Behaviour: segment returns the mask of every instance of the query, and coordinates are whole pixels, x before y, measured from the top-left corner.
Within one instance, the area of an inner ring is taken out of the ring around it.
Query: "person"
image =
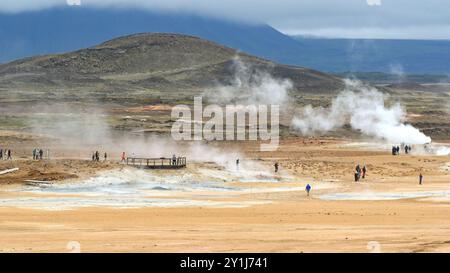
[[[240,159],[236,159],[236,169],[239,170]]]
[[[396,155],[396,150],[395,146],[392,146],[392,155]]]
[[[177,155],[173,154],[172,159],[172,165],[176,165],[176,156]]]
[[[93,152],[92,157],[92,161],[95,161],[95,152]]]
[[[10,149],[8,149],[7,152],[7,160],[12,160],[12,153]]]
[[[277,161],[274,165],[275,169],[275,173],[277,173],[279,169],[279,165]]]
[[[400,147],[398,146],[397,145],[396,150],[397,155],[401,154],[400,153]]]
[[[356,170],[356,174],[357,172],[360,177],[361,172],[361,168],[359,164],[358,164],[355,169]],[[358,179],[359,181],[359,176]]]
[[[362,169],[362,178],[365,179],[366,174],[367,170],[366,166],[364,165]]]
[[[3,158],[3,149],[0,149],[0,160],[4,159]]]
[[[409,154],[410,153],[412,148],[411,147],[410,145],[407,145],[406,154]]]
[[[99,157],[100,159],[99,153],[97,150],[95,153],[95,161],[99,162]]]
[[[359,164],[357,164],[357,166],[355,168],[355,182],[358,182],[360,180],[361,176],[361,172],[362,172],[361,168]]]
[[[43,158],[43,152],[44,154],[43,149],[40,149],[39,152],[39,159],[42,160]]]
[[[125,162],[126,158],[125,152],[122,152],[121,161],[121,162]]]
[[[37,151],[35,147],[32,152],[33,156],[33,160],[36,160],[36,157]]]
[[[310,196],[310,192],[312,187],[310,186],[312,185],[308,184],[307,185],[305,189],[307,193],[307,196]]]
[[[419,175],[419,185],[422,185],[423,181],[423,176],[421,172]]]
[[[105,151],[104,156],[104,161],[108,160],[107,159],[107,153]]]

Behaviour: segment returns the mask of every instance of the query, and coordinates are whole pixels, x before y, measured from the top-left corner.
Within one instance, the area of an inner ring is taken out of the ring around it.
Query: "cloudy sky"
[[[206,16],[257,23],[266,23],[287,34],[297,34],[336,37],[367,38],[402,38],[425,39],[450,39],[450,1],[446,0],[0,0],[0,12],[19,12],[42,9],[70,4],[79,4],[90,7],[114,7],[119,8],[136,7],[156,11],[189,13]]]

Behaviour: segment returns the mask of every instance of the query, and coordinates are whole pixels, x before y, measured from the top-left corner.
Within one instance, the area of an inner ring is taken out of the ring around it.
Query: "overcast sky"
[[[57,6],[67,5],[67,1],[76,5],[81,1],[81,6],[124,7],[135,7],[148,9],[154,11],[167,11],[180,12],[257,23],[266,23],[287,34],[299,34],[335,37],[370,38],[405,38],[428,39],[450,39],[450,0],[270,0],[129,0],[0,0],[0,12],[18,12],[41,9]]]

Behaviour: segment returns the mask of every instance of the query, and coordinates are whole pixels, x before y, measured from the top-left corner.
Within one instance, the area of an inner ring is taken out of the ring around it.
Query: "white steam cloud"
[[[295,116],[292,122],[293,127],[305,135],[312,135],[316,133],[324,133],[342,127],[349,123],[353,129],[359,131],[363,134],[372,137],[385,140],[391,143],[423,144],[431,142],[431,138],[427,136],[411,125],[404,123],[406,116],[406,112],[398,102],[390,107],[385,105],[385,95],[372,87],[367,87],[358,82],[347,80],[346,82],[347,88],[336,97],[329,108],[306,106],[300,116]]]
[[[397,81],[400,83],[404,81],[405,79],[405,74],[404,69],[402,65],[397,63],[393,63],[395,64],[390,64],[390,74],[397,76]]]
[[[173,140],[169,135],[164,136],[152,134],[149,135],[135,132],[116,132],[108,120],[109,116],[108,112],[100,107],[90,108],[79,107],[64,103],[59,104],[36,105],[29,110],[34,116],[27,120],[28,131],[46,137],[37,142],[36,146],[44,149],[51,148],[52,152],[62,153],[71,157],[90,158],[93,151],[107,152],[109,158],[119,160],[122,152],[131,157],[150,157],[155,158],[177,156],[186,156],[189,162],[206,162],[213,163],[229,171],[236,171],[236,160],[240,158],[239,175],[253,175],[252,170],[268,169],[254,160],[247,159],[238,147],[229,147],[224,148],[208,145],[203,142],[181,142]]]
[[[79,107],[64,103],[62,104],[48,104],[44,105],[40,104],[31,107],[31,111],[34,115],[26,121],[30,131],[39,135],[44,135],[58,139],[63,139],[66,144],[78,146],[89,145],[95,145],[109,140],[111,135],[111,129],[107,121],[107,116],[100,107]]]
[[[220,85],[208,91],[203,95],[212,103],[225,104],[237,103],[248,104],[283,105],[289,101],[289,91],[292,89],[293,85],[291,81],[287,79],[279,79],[275,78],[267,72],[256,68],[249,64],[243,62],[239,57],[235,57],[232,66],[234,77],[229,85]]]

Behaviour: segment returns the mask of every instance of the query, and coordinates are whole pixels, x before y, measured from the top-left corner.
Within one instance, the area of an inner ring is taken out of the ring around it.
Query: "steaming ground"
[[[439,143],[431,143],[420,145],[414,145],[408,144],[413,149],[410,151],[410,155],[420,156],[418,155],[427,156],[425,155],[434,156],[450,156],[450,146],[445,143]],[[375,141],[371,141],[361,142],[350,142],[343,145],[340,147],[349,147],[358,148],[364,150],[374,150],[379,149],[387,152],[392,150],[392,146],[399,146],[395,143],[391,143],[383,141]]]
[[[423,144],[431,142],[431,138],[427,136],[415,127],[404,123],[406,116],[406,112],[399,102],[389,107],[385,105],[386,95],[382,93],[373,87],[364,86],[361,82],[346,80],[346,89],[333,99],[332,103],[329,109],[321,108],[314,108],[309,105],[304,108],[301,116],[296,116],[292,121],[294,128],[298,129],[303,135],[313,135],[317,133],[322,133],[330,131],[348,124],[355,130],[359,130],[364,135],[393,143]]]
[[[450,212],[449,188],[450,184],[449,157],[426,154],[391,156],[389,149],[379,149],[387,143],[369,143],[318,138],[288,138],[283,140],[277,152],[259,152],[259,143],[218,143],[200,144],[206,157],[199,156],[189,161],[187,170],[157,171],[134,169],[115,162],[119,156],[112,149],[110,162],[93,163],[82,157],[85,151],[89,155],[92,147],[87,147],[78,157],[71,149],[54,151],[56,157],[50,162],[32,162],[29,158],[19,158],[12,162],[0,161],[1,170],[16,166],[22,170],[1,177],[0,196],[0,250],[12,252],[66,252],[67,241],[79,241],[83,252],[105,251],[110,252],[184,252],[188,251],[251,252],[259,251],[280,252],[314,252],[318,251],[361,252],[367,251],[367,242],[376,241],[382,245],[382,251],[427,252],[450,251],[448,242],[450,221],[447,216]],[[367,164],[368,177],[360,183],[353,182],[353,170],[357,163]],[[46,187],[29,186],[24,183],[25,179],[50,180],[53,184]],[[313,186],[312,196],[307,198],[304,189],[307,182]],[[280,162],[281,173],[274,174],[273,162]],[[424,185],[418,186],[418,172],[424,173]],[[236,170],[235,161],[237,154],[241,160],[240,170]],[[183,150],[187,155],[193,146],[187,143]],[[154,147],[171,142],[154,143]],[[30,148],[22,145],[25,151]]]
[[[89,206],[102,206],[120,208],[151,207],[177,207],[182,206],[243,207],[271,202],[267,200],[237,200],[237,196],[249,193],[279,192],[303,189],[299,187],[295,187],[285,183],[294,180],[290,177],[282,174],[278,175],[268,172],[244,168],[245,164],[238,170],[231,171],[214,164],[191,163],[190,169],[183,171],[150,171],[127,167],[119,169],[101,172],[87,179],[77,180],[60,184],[37,186],[25,186],[9,190],[13,193],[23,194],[26,196],[12,199],[0,199],[0,205],[5,206],[12,206],[49,209],[51,210],[70,209]],[[265,187],[264,183],[279,183],[284,186],[276,187]],[[250,186],[244,185],[244,183],[251,184]]]
[[[14,161],[0,161],[0,170],[20,169],[0,176],[0,250],[12,252],[65,252],[67,242],[79,241],[83,251],[102,252],[313,252],[356,252],[367,251],[367,242],[378,241],[384,251],[425,252],[449,251],[450,201],[449,144],[432,141],[427,135],[440,136],[441,140],[448,140],[448,109],[440,107],[449,103],[436,93],[398,93],[403,101],[388,102],[389,95],[351,81],[341,94],[293,94],[292,82],[256,71],[236,59],[234,80],[227,86],[219,86],[204,94],[209,101],[217,103],[258,103],[289,102],[289,107],[297,107],[299,113],[294,119],[284,116],[285,125],[291,123],[301,136],[283,137],[278,151],[261,153],[259,142],[227,142],[177,143],[164,136],[170,131],[170,105],[109,105],[73,103],[54,105],[32,104],[29,108],[19,103],[17,112],[7,109],[2,125],[10,126],[7,131],[0,131],[1,146],[14,150]],[[188,169],[165,171],[140,170],[117,163],[123,150],[128,156],[169,157],[173,154],[188,157]],[[35,161],[30,160],[32,148],[50,149],[51,160]],[[391,156],[391,146],[403,143],[414,146],[410,155]],[[359,183],[352,182],[356,164],[367,165],[368,177]],[[109,154],[106,162],[91,163],[90,157],[95,150]],[[50,182],[40,187],[27,185],[26,179]],[[307,183],[312,185],[312,195],[307,197],[304,189]],[[418,173],[424,174],[424,185],[418,186]],[[274,173],[273,164],[280,162],[281,172]],[[296,105],[299,101],[311,105],[305,107]],[[241,163],[238,170],[235,163],[239,157]],[[329,104],[322,97],[332,98]],[[411,120],[421,127],[409,124]]]

